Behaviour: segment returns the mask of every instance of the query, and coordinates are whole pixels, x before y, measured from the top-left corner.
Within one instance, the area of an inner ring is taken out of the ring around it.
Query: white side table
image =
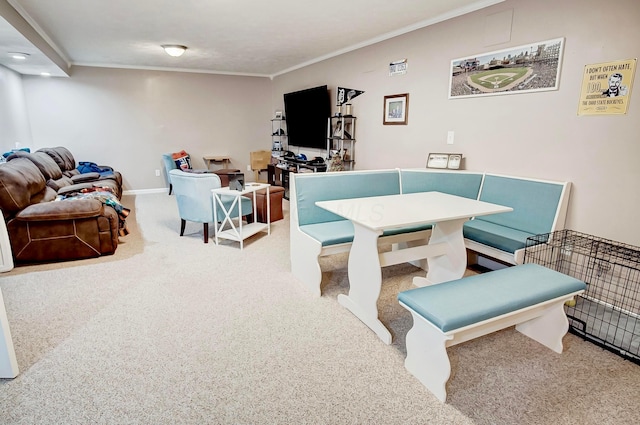
[[[240,249],[243,250],[243,240],[262,231],[266,230],[268,235],[270,234],[270,185],[262,183],[247,183],[244,190],[240,191],[236,190],[232,190],[228,187],[212,189],[214,212],[215,240],[217,246],[220,238],[236,241],[240,243]],[[253,193],[253,212],[254,222],[244,225],[242,218],[241,196],[249,193]],[[257,211],[256,192],[266,188],[266,197],[267,223],[263,223],[257,222]],[[221,196],[235,196],[232,205],[227,209],[222,202]],[[217,217],[217,205],[225,212],[225,218]],[[232,218],[230,214],[237,205],[238,211],[238,216]],[[229,230],[223,230],[227,222],[230,226]],[[233,220],[237,220],[237,225]]]

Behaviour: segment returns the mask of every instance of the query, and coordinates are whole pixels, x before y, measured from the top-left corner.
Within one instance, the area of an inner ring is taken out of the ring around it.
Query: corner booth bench
[[[508,264],[522,264],[527,237],[563,229],[569,200],[570,183],[475,172],[423,169],[387,169],[337,172],[292,174],[290,185],[290,254],[292,272],[315,296],[320,296],[322,273],[319,263],[320,257],[349,251],[354,235],[353,225],[350,221],[317,206],[315,202],[342,199],[436,191],[514,208],[512,212],[478,217],[465,223],[463,232],[467,249]],[[403,245],[414,246],[428,243],[432,225],[425,225],[394,230],[379,237],[378,244],[392,244],[394,250]]]

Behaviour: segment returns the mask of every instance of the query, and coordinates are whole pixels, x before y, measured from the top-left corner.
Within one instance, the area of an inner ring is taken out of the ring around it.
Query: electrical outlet
[[[447,144],[452,145],[454,144],[454,131],[448,131],[447,138]]]
[[[155,171],[155,176],[158,177],[160,176],[160,171],[161,170],[157,169]]]
[[[247,171],[251,171],[251,166],[249,165],[246,166]]]

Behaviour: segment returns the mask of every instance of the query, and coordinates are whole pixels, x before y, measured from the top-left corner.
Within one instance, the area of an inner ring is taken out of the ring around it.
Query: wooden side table
[[[209,170],[212,163],[213,164],[221,164],[221,168],[229,168],[230,164],[230,158],[226,156],[204,156],[203,158],[205,165]]]

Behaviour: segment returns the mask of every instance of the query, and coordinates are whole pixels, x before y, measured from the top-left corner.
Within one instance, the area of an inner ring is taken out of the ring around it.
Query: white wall
[[[584,65],[635,58],[640,50],[640,1],[620,0],[605,3],[592,0],[508,0],[503,3],[322,62],[275,78],[272,83],[269,79],[163,72],[74,67],[70,79],[22,77],[34,147],[67,145],[79,160],[90,160],[115,166],[124,173],[126,189],[142,190],[163,187],[163,179],[154,176],[154,170],[160,168],[160,154],[184,148],[199,160],[203,154],[229,154],[236,168],[246,169],[249,150],[270,149],[270,120],[275,109],[282,109],[282,93],[325,84],[332,88],[343,86],[367,91],[353,101],[354,114],[358,116],[355,168],[424,167],[428,152],[462,152],[468,169],[573,182],[568,222],[571,229],[640,246],[640,228],[637,223],[640,146],[640,86],[633,90],[627,116],[576,116]],[[448,100],[449,67],[452,59],[565,36],[565,47],[559,91]],[[410,92],[409,126],[382,126],[383,95]],[[488,45],[484,37],[498,35],[485,28],[488,15],[513,10],[509,41]],[[388,63],[406,57],[410,63],[408,75],[388,77]],[[448,130],[455,130],[455,145],[445,144]],[[25,127],[10,119],[17,129]]]
[[[640,169],[640,82],[636,81],[627,116],[576,116],[584,66],[588,64],[636,58],[640,52],[640,2],[633,0],[602,2],[594,0],[509,0],[495,6],[376,44],[275,78],[273,89],[273,109],[282,107],[282,93],[325,84],[329,85],[334,100],[336,86],[365,90],[363,94],[352,101],[357,118],[356,169],[391,167],[424,167],[429,152],[454,152],[465,154],[467,169],[573,182],[567,228],[640,246],[640,228],[638,224]],[[453,59],[565,36],[565,47],[559,90],[545,92],[448,100],[449,62]],[[383,96],[409,92],[409,122],[407,126],[382,126]],[[500,36],[485,28],[488,15],[513,10],[510,41],[486,46],[485,37]],[[388,66],[391,61],[407,58],[409,66],[407,75],[388,77]],[[448,130],[456,132],[454,146],[445,144]]]
[[[17,147],[27,147],[31,145],[31,136],[21,76],[13,71],[5,67],[0,65],[0,154]]]
[[[270,80],[266,78],[241,77],[220,75],[82,67],[73,67],[71,78],[48,78],[24,76],[23,80],[32,130],[34,148],[60,146],[68,147],[77,161],[90,161],[112,166],[123,173],[125,190],[141,190],[165,187],[160,154],[184,149],[191,154],[194,168],[204,168],[203,155],[229,155],[233,166],[242,170],[251,178],[253,173],[246,173],[250,151],[271,148],[270,137]],[[155,176],[155,169],[162,169],[160,178]]]

